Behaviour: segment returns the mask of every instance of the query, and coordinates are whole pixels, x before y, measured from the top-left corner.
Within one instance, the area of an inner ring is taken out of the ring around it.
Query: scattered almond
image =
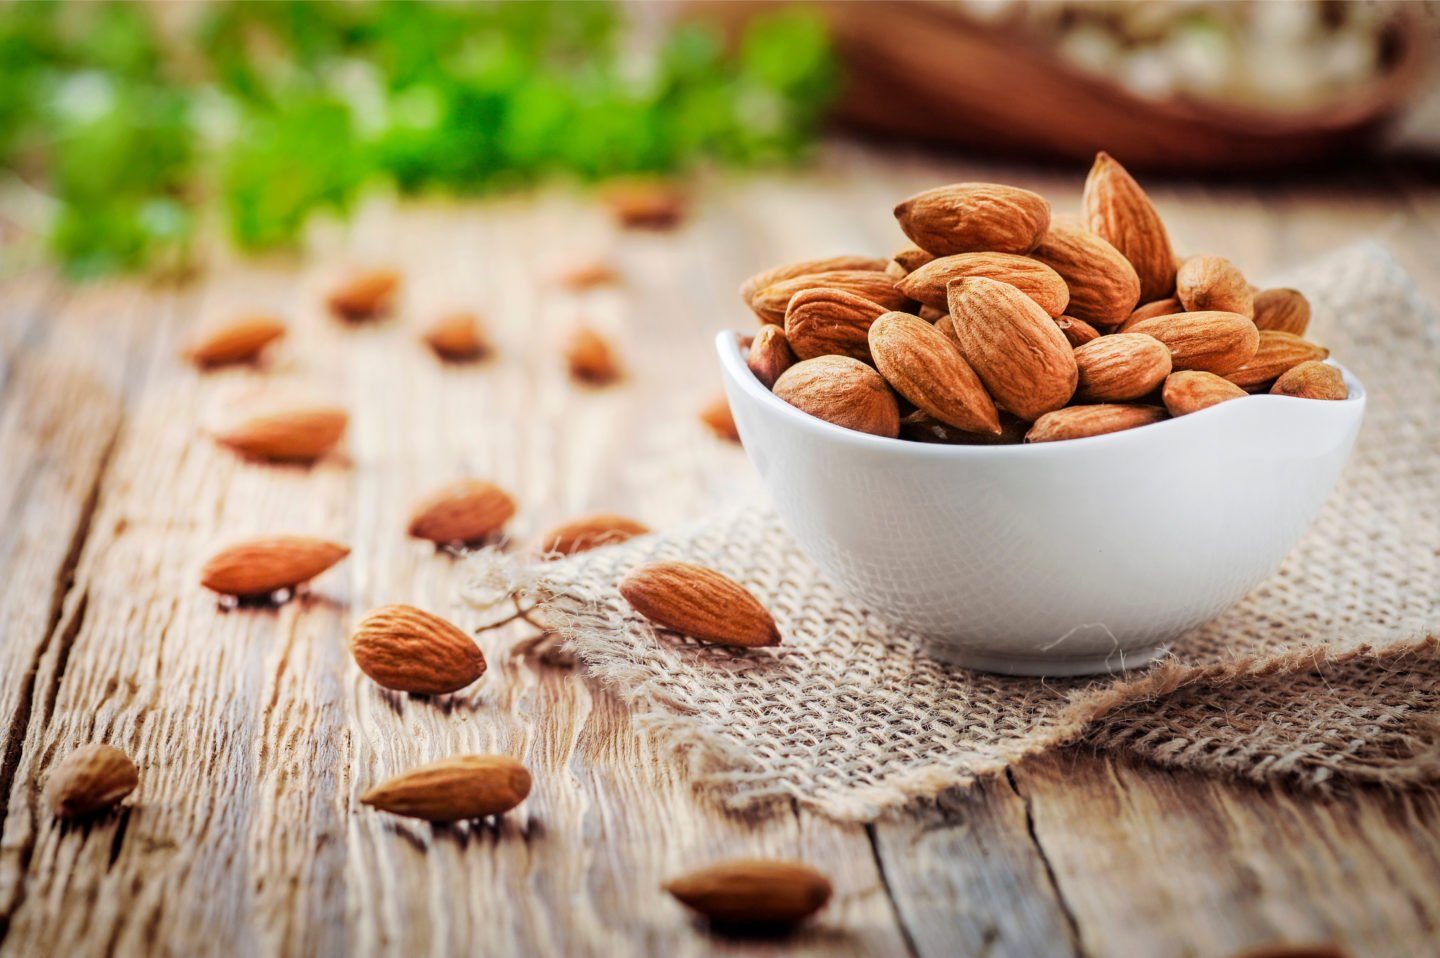
[[[1030,191],[1006,185],[983,183],[960,183],[924,191],[903,201],[894,208],[894,215],[905,234],[921,249],[938,256],[977,251],[1027,254],[1039,244],[1050,222],[1050,205],[1044,198]]]
[[[267,345],[284,335],[287,329],[281,321],[270,315],[256,314],[242,317],[205,333],[190,346],[185,355],[202,368],[254,361]]]
[[[1024,439],[1028,443],[1039,443],[1091,437],[1130,429],[1159,422],[1167,418],[1166,410],[1156,406],[1115,404],[1071,406],[1045,414],[1035,421]]]
[[[623,577],[619,584],[619,593],[638,613],[657,625],[706,642],[741,647],[779,646],[781,638],[772,616],[750,592],[736,582],[713,570],[694,564],[670,561],[660,561],[638,566]]]
[[[791,299],[784,321],[784,333],[789,347],[798,359],[808,359],[831,354],[848,356],[867,363],[871,361],[868,343],[868,330],[873,321],[887,311],[886,307],[862,296],[838,289],[814,288],[798,292]]]
[[[1272,330],[1302,335],[1307,331],[1311,315],[1311,307],[1305,296],[1297,290],[1286,288],[1265,289],[1254,296],[1255,325],[1261,330]]]
[[[350,553],[348,547],[324,540],[300,536],[281,535],[254,539],[225,548],[211,558],[201,571],[201,584],[218,593],[242,598],[267,596],[279,590],[293,588],[323,573]]]
[[[982,383],[953,342],[930,324],[916,316],[891,311],[879,317],[869,329],[869,346],[878,370],[897,393],[940,422],[968,432],[1000,433],[998,414]]]
[[[373,610],[362,619],[350,640],[351,652],[361,671],[384,688],[407,693],[435,695],[457,691],[479,679],[486,670],[486,661],[480,649],[468,635],[446,620],[408,605],[388,605]]]
[[[794,924],[807,918],[822,908],[832,896],[832,886],[828,879],[814,868],[798,862],[754,859],[738,859],[712,865],[668,882],[664,889],[687,907],[718,925],[764,927]]]
[[[1098,234],[1070,222],[1052,222],[1042,241],[1031,255],[1059,275],[1068,287],[1068,303],[1063,311],[1069,315],[1096,325],[1113,326],[1121,324],[1131,315],[1139,299],[1140,285],[1135,269],[1117,249]]]
[[[1214,373],[1196,370],[1186,370],[1173,373],[1166,379],[1162,391],[1162,400],[1168,412],[1175,417],[1186,415],[1232,399],[1243,398],[1248,395],[1243,389]]]
[[[800,276],[841,271],[884,271],[890,261],[883,258],[864,256],[843,255],[827,258],[807,260],[775,267],[756,274],[745,281],[740,288],[740,294],[743,301],[753,308],[755,295],[760,290]]]
[[[567,289],[579,292],[600,286],[617,284],[620,280],[620,274],[609,260],[599,258],[580,262],[561,271],[556,278],[557,282]]]
[[[469,755],[450,758],[415,768],[370,789],[358,798],[361,803],[395,814],[438,823],[447,823],[503,814],[520,804],[530,793],[532,781],[529,771],[515,759],[501,755]]]
[[[1196,369],[1225,374],[1242,367],[1254,357],[1259,345],[1259,333],[1250,319],[1240,314],[1214,311],[1162,315],[1148,319],[1129,327],[1129,332],[1149,334],[1171,349],[1173,369]]]
[[[1101,333],[1087,322],[1071,316],[1066,315],[1055,318],[1055,322],[1073,348],[1077,348],[1100,337]]]
[[[1175,257],[1165,227],[1148,196],[1124,168],[1106,152],[1100,152],[1085,182],[1083,202],[1087,226],[1121,253],[1135,269],[1140,285],[1139,302],[1146,303],[1168,297],[1174,292],[1176,268]]]
[[[628,228],[669,229],[678,225],[683,219],[686,211],[687,199],[684,189],[676,183],[661,180],[637,178],[610,182],[603,190],[604,201],[616,221],[622,226]]]
[[[376,268],[355,273],[331,291],[327,299],[328,305],[332,312],[344,319],[355,321],[372,318],[391,311],[401,280],[400,272],[387,268]]]
[[[702,422],[719,438],[733,442],[740,443],[740,437],[726,396],[722,394],[705,405],[701,410],[699,416]]]
[[[1122,402],[1141,398],[1158,388],[1171,373],[1171,355],[1168,347],[1153,337],[1137,333],[1118,333],[1099,338],[1076,349],[1074,355],[1078,370],[1078,383],[1074,398],[1077,403]]]
[[[429,495],[413,510],[408,526],[408,535],[440,544],[472,544],[492,539],[499,535],[516,510],[515,502],[507,492],[491,482],[477,479],[465,479],[450,484]]]
[[[1054,269],[1034,259],[1014,254],[983,252],[976,252],[940,257],[920,267],[897,282],[897,286],[907,297],[937,308],[948,308],[947,286],[951,280],[970,277],[985,277],[1015,286],[1033,300],[1051,317],[1060,316],[1065,310],[1070,294],[1065,281]]]
[[[782,327],[774,324],[765,324],[754,337],[749,347],[747,365],[758,380],[768,388],[772,388],[776,380],[797,361]]]
[[[489,352],[489,346],[477,316],[468,312],[456,312],[439,318],[424,334],[424,340],[440,359],[452,362],[463,362],[480,358]]]
[[[1225,378],[1249,391],[1265,391],[1283,373],[1302,362],[1324,360],[1329,354],[1329,350],[1294,334],[1272,330],[1258,332],[1258,347],[1253,357],[1244,364],[1225,373]]]
[[[566,345],[565,353],[572,378],[596,385],[607,384],[619,378],[620,374],[619,362],[609,342],[592,328],[582,326],[573,330]]]
[[[1348,387],[1339,368],[1316,360],[1310,360],[1298,364],[1281,375],[1270,390],[1272,394],[1319,400],[1343,400],[1348,398]]]
[[[253,416],[215,435],[217,442],[249,458],[281,462],[312,463],[327,454],[341,439],[348,424],[348,415],[343,409],[327,406],[304,406],[298,405]]]
[[[548,557],[568,556],[605,546],[618,544],[636,536],[648,534],[651,530],[643,524],[623,516],[602,513],[576,519],[554,527],[540,538],[540,553]]]
[[[808,290],[824,288],[839,291],[874,302],[887,310],[904,308],[908,303],[907,297],[897,289],[894,281],[883,270],[842,270],[808,274],[777,282],[756,292],[752,302],[752,309],[764,322],[783,324],[794,296]]]
[[[775,383],[773,391],[776,396],[808,414],[846,428],[892,438],[899,434],[899,411],[895,395],[880,374],[862,362],[847,356],[822,356],[799,362],[784,373]]]
[[[1069,402],[1077,384],[1077,369],[1074,352],[1065,336],[1045,311],[1012,285],[985,278],[953,280],[948,289],[953,335],[962,353],[998,405],[1024,419],[1032,420]]]
[[[71,819],[88,816],[116,805],[138,786],[138,771],[134,763],[123,751],[108,744],[90,744],[75,749],[58,762],[46,777],[44,799],[57,819]]]
[[[1252,318],[1254,314],[1254,300],[1247,281],[1233,263],[1222,257],[1210,255],[1188,257],[1180,267],[1176,276],[1176,293],[1186,311],[1220,311],[1237,313]]]

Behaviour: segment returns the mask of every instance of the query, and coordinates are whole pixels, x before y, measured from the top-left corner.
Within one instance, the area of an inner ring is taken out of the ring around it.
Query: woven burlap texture
[[[1383,248],[1365,242],[1282,279],[1306,292],[1316,305],[1311,334],[1366,382],[1370,405],[1354,458],[1318,521],[1277,574],[1225,615],[1178,641],[1170,657],[1123,676],[1081,680],[1003,678],[945,667],[920,652],[918,642],[870,617],[827,582],[762,506],[731,510],[689,528],[549,563],[531,564],[489,553],[475,558],[471,599],[486,606],[505,594],[539,604],[549,623],[589,673],[631,703],[637,723],[660,749],[683,757],[695,781],[738,809],[789,799],[842,820],[872,820],[886,811],[1000,770],[1026,755],[1074,741],[1135,752],[1160,765],[1323,789],[1351,782],[1406,786],[1440,781],[1440,370],[1440,321]],[[661,557],[702,563],[742,581],[771,609],[786,640],[778,649],[734,651],[655,632],[620,599],[615,584],[634,565]]]

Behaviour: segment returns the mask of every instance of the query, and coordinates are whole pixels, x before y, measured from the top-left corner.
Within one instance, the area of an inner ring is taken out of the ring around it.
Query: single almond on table
[[[772,616],[748,590],[728,577],[700,565],[670,561],[658,561],[636,567],[623,577],[618,586],[621,596],[641,615],[656,625],[708,642],[739,647],[779,646],[781,638]]]
[[[1271,389],[1271,394],[1319,400],[1343,400],[1348,398],[1348,389],[1340,368],[1315,360],[1309,360],[1296,365],[1280,376]]]
[[[1211,255],[1201,255],[1187,258],[1176,273],[1176,294],[1186,311],[1223,311],[1241,314],[1254,319],[1254,297],[1242,273],[1227,258]]]
[[[1094,327],[1082,320],[1068,315],[1062,315],[1054,320],[1073,348],[1077,348],[1100,337],[1100,332]]]
[[[952,335],[960,350],[998,405],[1024,419],[1032,420],[1069,402],[1077,383],[1077,368],[1073,348],[1050,316],[1033,301],[1014,286],[984,277],[953,280],[948,288]]]
[[[562,287],[577,292],[591,289],[600,286],[617,284],[620,279],[619,273],[609,260],[597,258],[589,260],[584,260],[566,267],[556,275],[556,280]]]
[[[799,362],[784,373],[775,383],[773,391],[777,397],[806,413],[842,427],[890,438],[897,437],[899,429],[899,410],[894,393],[879,373],[864,363],[847,356],[820,356]]]
[[[756,293],[760,290],[797,277],[821,273],[840,271],[884,271],[890,261],[881,257],[850,255],[841,255],[786,264],[760,272],[746,280],[740,288],[740,295],[745,304],[752,307]]]
[[[932,261],[936,258],[934,254],[921,249],[913,244],[907,244],[893,254],[891,261],[898,264],[908,274]]]
[[[665,890],[687,907],[719,925],[764,927],[794,924],[807,918],[823,907],[833,894],[829,879],[813,868],[799,862],[757,859],[737,859],[711,865],[666,883]]]
[[[1297,290],[1286,288],[1275,288],[1261,291],[1254,296],[1254,322],[1260,330],[1273,330],[1303,335],[1308,327],[1311,316],[1311,307],[1305,296]]]
[[[597,385],[607,384],[619,378],[620,372],[619,362],[609,342],[593,329],[583,326],[572,331],[564,348],[571,378]]]
[[[447,823],[504,814],[520,804],[530,793],[532,781],[529,771],[515,759],[502,755],[468,755],[449,758],[415,768],[368,790],[358,798],[361,803],[398,815],[439,823]]]
[[[344,319],[354,321],[372,318],[391,310],[401,281],[399,271],[387,268],[377,268],[354,273],[331,291],[327,299],[327,303],[332,312]]]
[[[326,571],[350,553],[348,547],[325,540],[303,536],[282,535],[259,538],[235,544],[220,551],[207,562],[201,573],[201,584],[218,593],[242,598],[267,596],[281,589],[293,588]]]
[[[1184,305],[1174,296],[1141,305],[1115,330],[1119,332],[1128,332],[1132,330],[1133,326],[1145,320],[1159,316],[1166,316],[1185,312]]]
[[[285,334],[286,326],[275,317],[263,313],[241,317],[204,333],[189,347],[185,355],[202,368],[254,361],[266,346]]]
[[[700,410],[699,419],[719,438],[733,442],[740,443],[740,437],[726,396],[722,394],[709,402]]]
[[[1091,437],[1125,430],[1159,422],[1167,418],[1168,414],[1164,408],[1146,405],[1098,404],[1071,406],[1045,414],[1035,421],[1024,439],[1029,444]]]
[[[1033,300],[1051,317],[1064,313],[1070,294],[1065,281],[1056,271],[1032,258],[1015,254],[976,252],[940,257],[920,267],[897,282],[897,286],[907,297],[937,308],[948,308],[947,284],[954,279],[970,277],[985,277],[1007,283],[1019,289]]]
[[[339,407],[296,405],[256,415],[215,434],[216,441],[248,458],[281,462],[312,463],[325,455],[339,442],[348,424],[348,414]]]
[[[1173,373],[1166,379],[1162,391],[1162,400],[1168,412],[1175,417],[1186,415],[1226,401],[1246,397],[1249,393],[1217,374],[1196,370],[1186,370]]]
[[[998,414],[994,404],[978,377],[953,342],[945,335],[917,316],[891,311],[879,317],[869,329],[869,347],[877,368],[894,390],[917,407],[943,423],[968,432],[1000,433]]]
[[[486,659],[471,637],[446,620],[409,605],[387,605],[371,611],[360,622],[350,640],[351,652],[361,671],[384,688],[407,693],[434,695],[457,691],[479,679],[486,670]]]
[[[1244,364],[1227,372],[1224,377],[1239,386],[1250,391],[1264,391],[1282,374],[1302,362],[1324,360],[1329,354],[1329,350],[1295,334],[1271,330],[1265,330],[1258,333],[1258,347],[1253,357]]]
[[[1254,357],[1260,342],[1260,334],[1250,319],[1242,314],[1214,311],[1204,311],[1152,317],[1130,326],[1127,332],[1147,334],[1159,340],[1171,349],[1174,370],[1195,369],[1225,374],[1242,367]]]
[[[1098,154],[1085,183],[1083,201],[1087,226],[1121,253],[1135,269],[1140,285],[1139,303],[1147,303],[1170,296],[1175,290],[1176,261],[1168,235],[1161,219],[1145,192],[1123,167],[1106,152]]]
[[[757,291],[752,302],[752,309],[764,322],[783,324],[795,296],[808,290],[821,289],[837,290],[875,303],[887,310],[904,308],[908,303],[908,298],[898,290],[893,279],[881,270],[838,270],[804,275],[781,281]]]
[[[55,765],[46,778],[44,790],[45,801],[55,816],[62,819],[72,819],[87,816],[115,806],[138,786],[138,771],[134,763],[123,751],[108,744],[91,744],[76,748]]]
[[[1055,220],[1050,226],[1040,244],[1030,255],[1056,272],[1068,287],[1068,301],[1064,313],[1087,322],[1104,326],[1117,326],[1127,320],[1139,302],[1140,284],[1134,267],[1116,248],[1096,233],[1072,223]]]
[[[1028,253],[1039,244],[1050,222],[1050,205],[1044,198],[1030,191],[1006,185],[985,183],[958,183],[925,191],[902,201],[893,210],[902,230],[920,249],[938,256],[980,251]]]
[[[477,479],[465,479],[444,486],[427,497],[413,510],[408,526],[409,535],[443,545],[453,543],[476,543],[495,538],[516,512],[515,502],[509,494],[494,483]]]
[[[563,557],[626,541],[636,536],[648,534],[651,530],[646,525],[626,517],[613,514],[601,513],[572,520],[552,528],[540,538],[540,553],[547,557]]]
[[[480,358],[489,352],[489,345],[478,318],[471,312],[457,312],[443,316],[425,331],[423,338],[440,359],[452,362],[462,362]]]
[[[1074,398],[1075,403],[1122,402],[1141,398],[1159,387],[1170,374],[1172,361],[1169,348],[1151,336],[1135,333],[1119,333],[1099,338],[1074,350],[1078,372],[1078,383]]]
[[[615,180],[602,188],[603,200],[611,214],[620,225],[627,228],[666,229],[675,227],[683,220],[687,205],[686,191],[677,183],[645,178]]]
[[[889,309],[884,306],[857,294],[830,288],[813,288],[796,293],[792,298],[784,320],[784,333],[789,347],[798,359],[810,359],[827,355],[844,355],[867,363],[871,360],[868,343],[868,330],[872,322]]]
[[[749,347],[747,366],[760,382],[768,388],[772,388],[776,380],[797,361],[782,327],[774,324],[765,324],[754,337]]]

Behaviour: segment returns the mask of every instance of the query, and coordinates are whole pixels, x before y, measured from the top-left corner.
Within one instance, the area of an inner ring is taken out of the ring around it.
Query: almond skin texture
[[[979,379],[951,340],[919,317],[892,311],[878,318],[869,330],[870,350],[880,373],[899,394],[935,419],[966,432],[1000,434],[998,412]]]
[[[1336,401],[1348,399],[1348,387],[1339,368],[1314,360],[1300,363],[1282,374],[1271,389],[1272,394],[1301,398]]]
[[[276,462],[312,463],[325,455],[339,442],[348,424],[348,415],[343,409],[326,406],[295,406],[255,416],[216,434],[215,438],[221,444],[248,458]]]
[[[1175,258],[1165,227],[1149,198],[1138,184],[1121,165],[1105,152],[1100,152],[1086,180],[1083,197],[1086,225],[1123,255],[1134,268],[1140,283],[1139,302],[1144,303],[1168,297],[1174,292],[1176,267]]]
[[[1078,369],[1078,385],[1074,398],[1075,402],[1122,402],[1141,398],[1159,387],[1171,373],[1171,353],[1164,344],[1150,336],[1136,333],[1120,333],[1100,338],[1075,350],[1075,358]]]
[[[901,420],[901,436],[908,440],[941,444],[966,445],[1012,445],[1022,443],[1031,424],[1008,414],[1001,414],[999,434],[966,432],[940,422],[922,411],[917,411]]]
[[[899,264],[907,274],[927,264],[935,259],[935,255],[912,244],[908,244],[892,255],[892,262]]]
[[[656,625],[711,643],[740,647],[759,647],[780,645],[781,637],[772,616],[746,588],[721,574],[705,567],[684,562],[662,561],[638,566],[623,577],[618,586],[620,594],[638,613]]]
[[[894,393],[878,372],[858,360],[842,356],[822,356],[797,363],[778,379],[772,390],[776,396],[808,414],[846,428],[890,438],[897,437],[899,428],[899,411]]]
[[[1238,313],[1253,318],[1254,312],[1254,300],[1248,283],[1241,272],[1226,258],[1211,255],[1192,256],[1180,266],[1176,276],[1176,293],[1186,311],[1221,311]]]
[[[372,318],[390,311],[401,280],[400,274],[393,269],[379,268],[355,273],[330,292],[327,303],[331,311],[342,319],[357,321]]]
[[[553,528],[540,538],[540,553],[548,557],[559,557],[568,556],[605,546],[618,544],[636,536],[648,534],[651,530],[643,524],[629,518],[612,514],[595,514],[566,522]]]
[[[755,336],[749,348],[747,366],[760,382],[768,388],[772,388],[776,380],[797,361],[782,327],[774,324],[766,324]]]
[[[1257,328],[1303,335],[1308,327],[1311,315],[1311,308],[1307,298],[1297,290],[1286,288],[1275,288],[1262,291],[1254,296],[1254,320]]]
[[[1244,397],[1248,395],[1243,389],[1213,373],[1195,370],[1173,372],[1166,380],[1162,390],[1162,401],[1171,415],[1177,417],[1189,414],[1223,402]]]
[[[223,549],[207,562],[201,573],[201,585],[221,594],[244,598],[266,596],[281,589],[292,588],[324,572],[349,554],[348,547],[324,540],[299,536],[272,536],[246,541]]]
[[[602,385],[615,381],[620,375],[619,363],[611,346],[606,339],[589,327],[579,327],[572,331],[566,343],[565,354],[570,374],[573,379],[594,385]]]
[[[987,183],[958,183],[925,191],[902,201],[893,210],[902,230],[921,249],[937,256],[945,256],[967,252],[986,251],[1025,254],[1035,249],[1050,223],[1050,205],[1044,198],[1032,192],[1014,187]]]
[[[1020,418],[1032,421],[1047,412],[1062,407],[1070,400],[1077,384],[1077,369],[1074,352],[1065,336],[1044,310],[1013,286],[990,279],[974,278],[956,280],[949,285],[950,333],[962,353],[997,404]]]
[[[1244,315],[1225,312],[1206,311],[1202,312],[1174,314],[1150,318],[1129,327],[1129,332],[1149,334],[1171,349],[1173,369],[1177,370],[1196,369],[1225,374],[1242,367],[1254,357],[1259,346],[1260,337],[1252,322]]]
[[[1072,406],[1048,413],[1037,420],[1026,435],[1025,442],[1030,443],[1058,441],[1091,437],[1125,430],[1159,422],[1167,418],[1166,410],[1156,406],[1110,404]]]
[[[372,788],[359,797],[361,803],[395,814],[441,824],[502,814],[514,808],[528,796],[532,785],[531,775],[524,766],[512,758],[501,755],[469,755],[450,758],[415,768]]]
[[[284,335],[286,326],[273,316],[257,314],[239,318],[223,326],[211,330],[198,339],[187,351],[187,355],[194,363],[203,368],[255,361],[267,345]]]
[[[491,482],[475,479],[467,479],[452,483],[436,491],[419,503],[413,511],[408,526],[408,535],[440,544],[482,542],[496,537],[516,512],[515,502],[509,494]]]
[[[1099,235],[1072,223],[1053,221],[1040,245],[1030,255],[1056,272],[1068,287],[1068,303],[1064,311],[1069,315],[1095,325],[1116,326],[1124,322],[1134,310],[1139,300],[1140,284],[1135,269],[1117,249]]]
[[[861,296],[838,289],[818,288],[798,292],[791,300],[784,322],[785,338],[797,359],[810,359],[827,355],[843,355],[868,363],[871,359],[868,343],[868,328],[888,308]]]
[[[878,271],[866,270],[844,270],[807,274],[779,282],[757,291],[752,303],[752,310],[766,323],[783,324],[792,303],[792,297],[807,290],[822,288],[837,290],[877,303],[886,310],[901,309],[908,305],[907,297],[896,288],[894,280],[882,270]]]
[[[756,274],[745,281],[740,288],[740,294],[743,301],[753,308],[754,295],[761,289],[801,276],[838,271],[884,271],[890,261],[879,257],[847,255],[801,261],[772,268]]]
[[[1116,331],[1121,332],[1128,332],[1138,323],[1151,318],[1182,313],[1186,310],[1177,297],[1169,297],[1164,299],[1151,302],[1140,306],[1128,317]]]
[[[1294,334],[1270,330],[1259,332],[1258,349],[1252,358],[1241,366],[1226,373],[1224,378],[1249,391],[1265,391],[1282,374],[1302,362],[1324,360],[1329,354],[1329,350]]]
[[[479,679],[486,671],[486,662],[480,649],[468,635],[446,620],[408,605],[388,605],[373,610],[362,619],[350,640],[351,652],[361,671],[384,688],[414,694],[436,695],[457,691]]]
[[[73,819],[91,815],[115,806],[138,786],[138,771],[134,763],[123,751],[107,744],[91,744],[77,748],[56,764],[47,776],[44,792],[45,802],[58,819]]]
[[[700,410],[699,418],[717,437],[731,442],[740,443],[740,437],[726,397],[722,394],[708,403]]]
[[[1055,322],[1070,343],[1072,347],[1077,348],[1100,337],[1100,332],[1094,327],[1082,320],[1071,316],[1065,315],[1056,318]]]
[[[489,352],[489,345],[481,327],[479,319],[472,313],[458,312],[439,318],[424,334],[424,340],[440,359],[452,362],[465,362],[481,358]]]
[[[802,921],[823,907],[832,895],[831,882],[815,869],[798,862],[752,859],[738,859],[715,864],[670,881],[663,888],[686,906],[718,925],[760,928],[793,924]]]
[[[946,307],[942,308],[934,307],[923,304],[919,305],[918,314],[922,319],[933,324],[938,324],[940,321],[948,319],[948,301]]]
[[[940,257],[914,271],[898,282],[897,287],[909,298],[937,308],[948,308],[947,284],[954,279],[970,277],[985,277],[1007,283],[1019,289],[1033,300],[1050,316],[1055,317],[1065,312],[1070,295],[1065,281],[1054,269],[1031,258],[1014,254],[979,252]]]

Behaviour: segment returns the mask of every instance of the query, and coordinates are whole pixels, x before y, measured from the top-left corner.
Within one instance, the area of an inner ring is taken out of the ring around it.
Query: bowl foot
[[[1167,642],[1126,650],[1114,650],[1104,655],[1082,656],[1027,656],[984,652],[942,640],[932,640],[925,644],[925,651],[936,659],[968,669],[1013,676],[1066,677],[1116,673],[1146,665],[1168,652],[1170,647]]]

